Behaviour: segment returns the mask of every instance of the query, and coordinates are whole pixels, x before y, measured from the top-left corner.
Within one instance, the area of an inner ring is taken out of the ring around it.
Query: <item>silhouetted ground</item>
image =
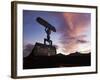
[[[44,68],[48,68],[63,67],[68,67],[83,66],[90,66],[91,64],[91,53],[85,54],[81,54],[77,52],[76,53],[72,53],[72,54],[66,56],[61,54],[59,54],[52,56],[35,56],[31,55],[26,58],[22,59],[24,60],[23,63],[23,69],[29,69]]]

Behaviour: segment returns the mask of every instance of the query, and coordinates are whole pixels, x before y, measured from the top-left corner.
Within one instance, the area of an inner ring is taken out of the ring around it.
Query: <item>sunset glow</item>
[[[52,32],[51,35],[51,40],[53,41],[53,45],[56,45],[57,47],[57,53],[61,53],[67,55],[74,52],[78,52],[87,53],[91,52],[91,14],[89,13],[79,13],[63,12],[50,12],[40,11],[36,11],[24,10],[23,13],[23,30],[24,36],[23,38],[24,46],[28,45],[26,44],[30,44],[34,45],[37,42],[43,43],[43,41],[46,36],[44,29],[44,27],[36,22],[36,18],[39,17],[41,17],[46,20],[56,28],[57,32],[55,33]]]

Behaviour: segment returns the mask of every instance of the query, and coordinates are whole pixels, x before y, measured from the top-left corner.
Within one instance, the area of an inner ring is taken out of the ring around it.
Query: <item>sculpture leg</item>
[[[46,46],[46,41],[48,40],[44,39],[44,43]]]
[[[51,40],[47,40],[50,46],[52,46],[52,41]]]
[[[48,42],[50,46],[51,45],[52,47],[52,40],[44,39],[44,43],[46,46],[46,42]]]
[[[52,47],[52,41],[50,39],[50,44]]]

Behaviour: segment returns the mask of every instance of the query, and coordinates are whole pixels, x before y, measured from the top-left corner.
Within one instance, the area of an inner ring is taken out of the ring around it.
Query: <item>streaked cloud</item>
[[[90,43],[90,41],[88,37],[90,36],[90,32],[91,31],[87,29],[91,29],[91,15],[88,13],[63,13],[63,16],[66,23],[66,25],[62,26],[60,29],[61,37],[60,42],[61,42],[63,46],[62,50],[63,48],[63,51],[70,53],[78,51],[78,49],[82,44],[86,44]],[[85,34],[88,33],[89,33],[89,34]],[[89,32],[87,32],[88,30]]]

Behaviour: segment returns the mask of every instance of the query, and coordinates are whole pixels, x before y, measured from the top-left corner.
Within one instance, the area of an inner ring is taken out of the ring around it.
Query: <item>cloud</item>
[[[60,34],[61,32],[60,42],[61,42],[63,47],[63,51],[71,53],[77,51],[79,46],[79,44],[87,44],[89,41],[87,37],[90,36],[86,34],[89,28],[90,30],[91,28],[91,24],[90,26],[91,22],[91,15],[88,13],[64,13],[61,15],[63,15],[65,23],[66,24],[62,26],[59,30]]]
[[[89,41],[83,40],[77,40],[77,43],[87,43]]]
[[[23,57],[25,57],[29,56],[29,55],[31,52],[34,46],[33,44],[26,44],[24,47],[23,53]]]

